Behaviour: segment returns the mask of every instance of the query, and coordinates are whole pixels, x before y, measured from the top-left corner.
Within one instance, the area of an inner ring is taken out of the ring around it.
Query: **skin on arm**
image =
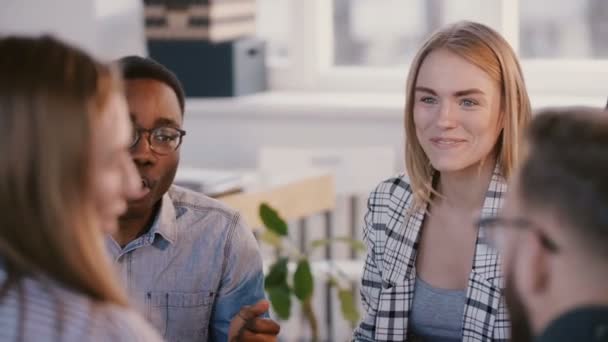
[[[243,307],[230,323],[229,332],[229,342],[245,341],[252,342],[256,341],[265,342],[270,342],[277,341],[277,337],[280,331],[280,327],[278,323],[273,320],[261,317],[267,313],[270,303],[266,300],[261,300],[254,305]]]

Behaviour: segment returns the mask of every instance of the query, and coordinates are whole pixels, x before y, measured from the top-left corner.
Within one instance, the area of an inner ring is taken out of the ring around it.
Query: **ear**
[[[521,283],[521,289],[532,295],[539,295],[546,292],[549,286],[550,272],[548,251],[542,245],[539,236],[533,232],[527,232],[522,238],[522,245],[519,250],[521,254],[518,258],[518,263],[517,267],[520,271],[518,277]]]

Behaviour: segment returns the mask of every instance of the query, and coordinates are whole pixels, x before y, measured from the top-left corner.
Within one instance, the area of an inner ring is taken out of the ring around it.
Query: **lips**
[[[146,177],[142,176],[141,179],[141,189],[138,194],[134,195],[130,200],[132,201],[136,201],[141,200],[149,194],[154,185],[154,182],[150,180]]]
[[[142,177],[141,181],[142,183],[142,188],[145,189],[150,189],[150,181],[146,178]]]
[[[430,139],[433,145],[439,148],[444,149],[454,148],[459,146],[466,142],[466,140],[457,138],[443,137],[435,137]]]

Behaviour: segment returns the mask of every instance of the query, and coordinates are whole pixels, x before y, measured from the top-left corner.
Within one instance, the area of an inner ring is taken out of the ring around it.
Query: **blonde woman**
[[[140,181],[129,159],[130,124],[127,116],[125,100],[120,94],[119,83],[109,68],[93,61],[90,57],[53,39],[4,38],[0,40],[0,166],[0,314],[1,320],[0,341],[31,341],[38,340],[69,341],[101,340],[126,341],[161,341],[160,336],[138,315],[128,308],[126,295],[116,280],[104,248],[103,231],[114,229],[117,218],[126,208],[125,198],[140,191]]]
[[[408,178],[404,175],[384,181],[371,193],[365,218],[364,237],[368,250],[362,282],[361,297],[365,311],[363,319],[353,334],[356,341],[499,341],[509,339],[509,323],[503,297],[503,285],[497,252],[486,244],[483,231],[472,225],[478,215],[493,215],[501,205],[506,188],[506,182],[518,160],[518,147],[522,130],[530,120],[531,109],[519,63],[511,47],[497,32],[481,24],[469,22],[459,22],[439,30],[426,41],[412,63],[407,82],[405,117],[406,149],[405,159]]]

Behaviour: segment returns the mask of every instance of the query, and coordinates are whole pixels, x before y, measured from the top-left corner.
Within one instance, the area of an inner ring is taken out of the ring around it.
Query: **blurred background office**
[[[403,170],[403,115],[405,79],[409,63],[422,41],[438,27],[457,20],[468,19],[486,24],[501,32],[519,54],[533,106],[574,105],[605,106],[608,90],[608,0],[238,0],[231,3],[255,3],[255,26],[245,39],[256,38],[262,40],[264,90],[219,97],[189,97],[186,104],[185,129],[189,132],[182,146],[182,166],[201,169],[240,170],[266,170],[269,174],[307,168],[323,169],[333,175],[337,199],[331,215],[314,215],[304,224],[294,222],[293,239],[295,243],[325,236],[327,221],[331,221],[331,235],[359,237],[366,195],[380,179]],[[150,51],[145,28],[145,8],[143,0],[0,0],[0,35],[51,33],[83,48],[100,58],[110,60],[129,54],[147,55]],[[323,284],[317,286],[315,299],[325,340],[346,340],[351,332],[334,297],[323,295]],[[343,246],[313,253],[313,260],[323,261],[329,256],[338,262],[344,259],[343,272],[355,282],[359,278],[361,253]],[[297,315],[286,326],[284,340],[298,340],[294,336],[306,336],[306,328]]]

